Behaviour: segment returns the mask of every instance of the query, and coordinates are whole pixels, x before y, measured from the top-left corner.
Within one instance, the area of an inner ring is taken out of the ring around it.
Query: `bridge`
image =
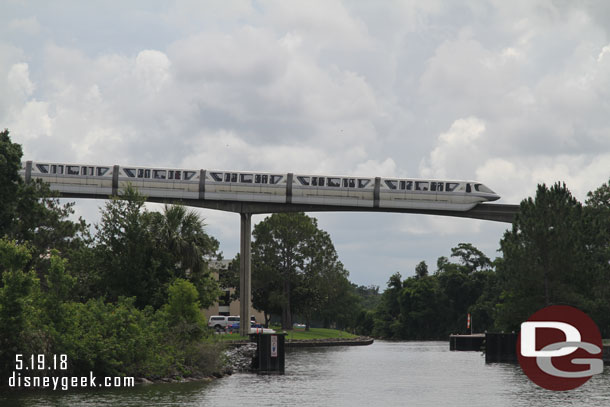
[[[468,210],[456,210],[450,205],[426,207],[425,201],[420,200],[417,207],[401,207],[383,206],[379,204],[381,196],[381,181],[379,177],[370,180],[375,182],[369,189],[372,200],[370,205],[362,205],[353,201],[343,204],[341,199],[334,199],[333,204],[312,200],[312,203],[295,203],[292,198],[292,186],[294,177],[292,173],[286,174],[284,183],[280,186],[269,186],[271,193],[256,195],[246,189],[235,187],[230,194],[206,193],[206,170],[199,170],[198,176],[196,171],[180,170],[155,170],[141,168],[143,177],[134,176],[140,173],[138,168],[103,167],[86,165],[52,164],[37,164],[34,168],[32,161],[26,161],[20,173],[26,182],[37,179],[47,182],[51,190],[57,193],[58,197],[65,198],[108,199],[114,196],[119,196],[124,188],[131,184],[147,196],[147,202],[175,204],[239,213],[241,218],[240,227],[240,316],[242,321],[250,321],[251,281],[250,247],[251,243],[251,215],[256,214],[287,212],[375,212],[408,213],[457,217],[511,223],[519,210],[519,205],[483,203],[475,204]],[[249,331],[249,324],[240,324],[240,334],[246,336]],[[164,178],[156,179],[154,171],[163,171]],[[271,177],[284,176],[268,174],[270,185]],[[175,174],[180,173],[179,181]],[[499,198],[494,194],[492,200]],[[147,178],[144,171],[149,171]],[[168,180],[170,173],[173,180]]]

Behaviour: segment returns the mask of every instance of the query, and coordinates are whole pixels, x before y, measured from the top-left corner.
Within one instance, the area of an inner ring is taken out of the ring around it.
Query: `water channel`
[[[480,352],[450,352],[448,342],[392,342],[376,341],[372,346],[287,349],[286,358],[286,374],[281,376],[240,373],[207,383],[198,382],[186,383],[138,385],[134,388],[126,389],[55,392],[18,391],[0,395],[0,406],[156,406],[334,406],[484,406],[488,407],[511,406],[610,406],[610,366],[578,389],[566,392],[553,392],[539,388],[528,380],[517,364],[485,364],[484,357]]]

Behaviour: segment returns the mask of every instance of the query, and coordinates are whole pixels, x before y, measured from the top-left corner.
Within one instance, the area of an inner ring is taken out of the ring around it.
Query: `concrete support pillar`
[[[250,252],[251,246],[251,213],[240,213],[241,218],[240,227],[240,334],[245,336],[249,335],[250,323],[251,285],[251,256]]]

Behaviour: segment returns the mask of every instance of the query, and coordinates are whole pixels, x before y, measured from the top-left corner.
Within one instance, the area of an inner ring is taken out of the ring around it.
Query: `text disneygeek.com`
[[[58,370],[65,375],[67,368],[67,356],[63,354],[50,356],[41,354],[37,355],[27,355],[17,354],[15,358],[15,369],[7,381],[10,388],[34,388],[60,390],[67,390],[73,388],[107,388],[134,387],[135,381],[133,377],[107,377],[99,378],[94,376],[93,372],[89,372],[89,376],[52,376],[47,374],[53,371]],[[40,376],[35,374],[36,371],[41,372]]]

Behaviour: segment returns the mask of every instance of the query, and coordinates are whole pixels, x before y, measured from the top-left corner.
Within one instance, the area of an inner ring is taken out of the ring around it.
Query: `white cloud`
[[[41,26],[36,16],[33,16],[28,18],[18,19],[11,20],[8,25],[8,29],[19,34],[26,34],[32,36],[38,34],[41,30]]]
[[[29,77],[29,68],[27,63],[19,63],[12,66],[8,72],[7,79],[9,90],[20,99],[27,99],[33,92],[35,88]]]
[[[110,5],[93,13],[71,10],[58,17],[56,8],[22,5],[19,16],[9,10],[3,14],[0,34],[0,121],[23,146],[27,158],[107,163],[390,176],[413,176],[479,179],[504,197],[501,202],[516,203],[535,192],[536,183],[564,180],[579,199],[608,179],[610,164],[610,75],[608,7],[603,4],[523,1],[455,2],[450,1],[369,3],[334,0],[296,3],[272,0],[259,2],[179,2],[168,5]],[[492,251],[503,230],[499,225],[469,220],[419,216],[334,214],[321,216],[340,246],[342,258],[362,284],[370,277],[382,286],[394,266],[408,276],[420,256],[430,263],[460,241],[471,241]],[[209,222],[223,245],[237,249],[234,216],[207,211]],[[107,21],[117,21],[110,33],[91,28]]]
[[[420,167],[420,172],[423,177],[427,177],[461,179],[468,179],[472,177],[477,164],[485,159],[484,155],[484,151],[485,142],[484,138],[486,127],[483,121],[475,117],[469,117],[464,119],[458,119],[453,123],[448,131],[440,134],[436,146],[430,153],[429,157],[423,160]]]

